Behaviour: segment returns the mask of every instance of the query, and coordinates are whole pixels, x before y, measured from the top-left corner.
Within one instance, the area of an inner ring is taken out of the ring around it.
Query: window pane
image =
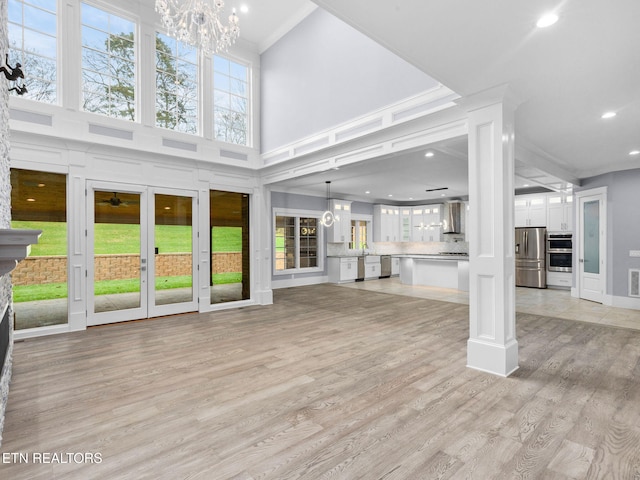
[[[156,126],[173,129],[186,133],[197,133],[198,117],[198,77],[197,64],[186,60],[183,55],[196,59],[196,55],[190,55],[197,50],[179,41],[157,33],[156,38]]]
[[[24,39],[25,45],[29,45],[29,48],[24,50],[36,53],[51,58],[56,58],[56,53],[55,38],[29,29],[24,29]]]
[[[14,65],[21,62],[23,71],[28,73],[28,90],[24,94],[24,98],[51,103],[56,103],[57,99],[57,32],[56,3],[49,0],[9,0],[8,5],[8,13],[9,19],[8,28],[10,51],[9,65]],[[19,78],[10,82],[10,88],[20,89],[25,83],[24,79]]]
[[[84,106],[85,110],[110,116],[134,121],[136,117],[135,66],[135,23],[86,4],[82,4],[82,44],[92,48],[83,48],[83,80]]]
[[[67,245],[66,197],[66,175],[11,168],[11,181],[12,229],[38,229],[43,231],[37,244],[33,245],[27,258],[18,264],[12,273],[13,293],[13,305],[16,330],[66,324],[68,318]]]
[[[56,17],[54,13],[44,11],[38,8],[34,8],[25,3],[24,8],[24,26],[44,33],[47,33],[55,37],[56,35]]]
[[[215,55],[213,59],[214,65],[214,71],[219,72],[221,72],[227,75],[229,74],[229,67],[230,61],[227,59],[223,57]]]
[[[249,124],[245,115],[249,107],[248,86],[246,81],[248,74],[248,67],[218,56],[214,56],[214,134],[216,139],[236,144],[248,145],[248,132]]]

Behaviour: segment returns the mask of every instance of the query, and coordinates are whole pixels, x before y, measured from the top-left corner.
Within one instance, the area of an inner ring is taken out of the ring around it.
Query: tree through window
[[[135,64],[135,23],[86,4],[82,4],[82,47],[83,109],[90,112],[135,121],[136,117],[135,98],[136,71]]]
[[[197,133],[198,97],[198,78],[197,49],[168,36],[156,33],[156,126],[193,134]]]
[[[248,67],[220,56],[214,55],[214,125],[215,139],[240,145],[248,145]]]

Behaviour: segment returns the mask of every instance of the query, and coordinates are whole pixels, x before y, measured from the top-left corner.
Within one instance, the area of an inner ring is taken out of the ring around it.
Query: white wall
[[[262,106],[261,127],[262,153],[267,152],[387,106],[430,89],[439,85],[436,81],[348,25],[321,9],[316,9],[313,13],[261,55],[262,78],[261,91]]]

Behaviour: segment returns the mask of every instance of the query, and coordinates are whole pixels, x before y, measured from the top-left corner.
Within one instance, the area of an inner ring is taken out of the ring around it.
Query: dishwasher
[[[381,269],[380,278],[388,278],[391,276],[392,272],[392,259],[390,255],[383,255],[380,257]]]
[[[357,265],[357,274],[356,281],[364,281],[365,277],[365,257],[363,256],[359,256],[357,260],[358,260]]]

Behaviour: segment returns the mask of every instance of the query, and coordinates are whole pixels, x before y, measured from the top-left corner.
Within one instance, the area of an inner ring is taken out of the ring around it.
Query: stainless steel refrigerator
[[[515,254],[516,286],[520,286],[540,288],[546,288],[546,258],[545,254],[546,232],[546,228],[540,227],[523,227],[515,229]]]

